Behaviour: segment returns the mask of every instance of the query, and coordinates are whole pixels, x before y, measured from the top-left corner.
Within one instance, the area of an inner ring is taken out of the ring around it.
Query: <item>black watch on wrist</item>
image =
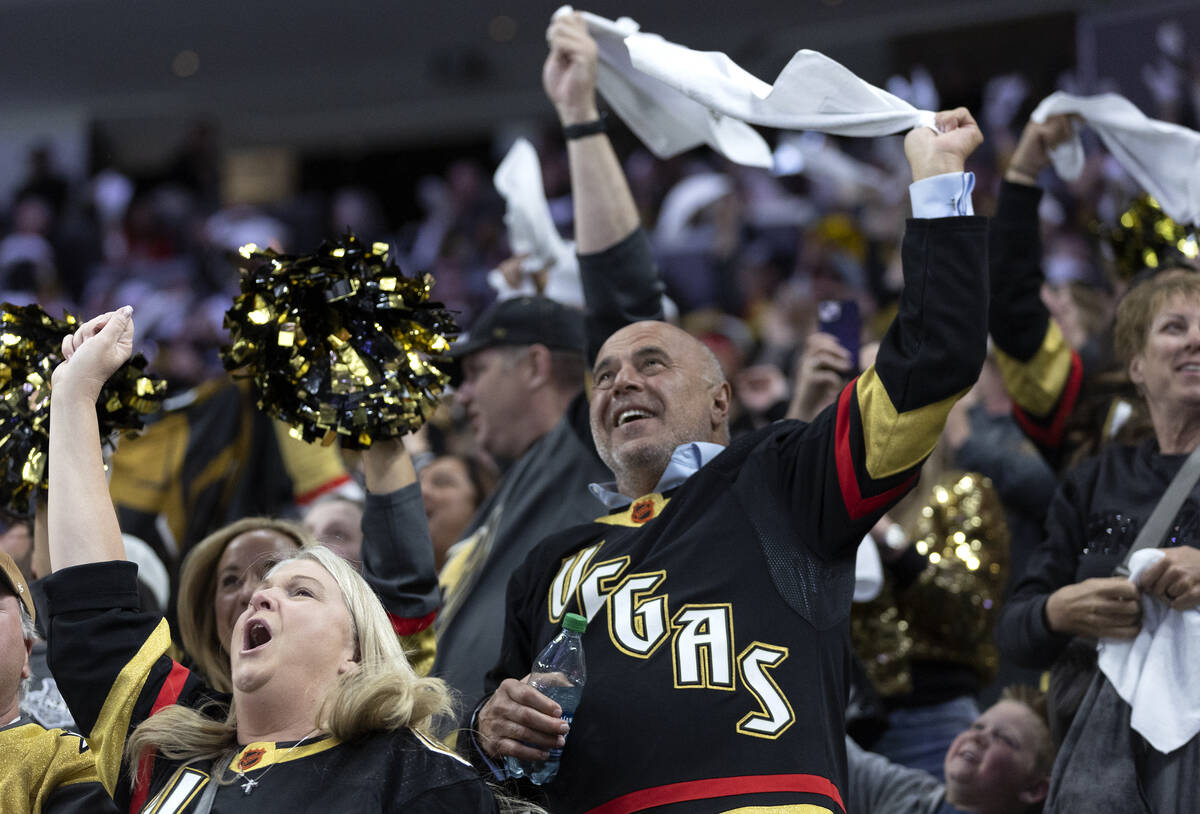
[[[602,113],[599,117],[593,120],[585,122],[563,126],[562,131],[564,139],[568,141],[586,137],[596,134],[606,132],[606,115]]]

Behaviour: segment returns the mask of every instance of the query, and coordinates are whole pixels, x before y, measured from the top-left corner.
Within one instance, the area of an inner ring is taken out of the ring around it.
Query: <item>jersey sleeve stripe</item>
[[[1032,414],[1014,400],[1013,413],[1016,420],[1030,439],[1045,448],[1053,449],[1061,443],[1066,424],[1077,402],[1081,388],[1083,375],[1082,363],[1078,354],[1072,351],[1070,357],[1071,364],[1068,377],[1063,387],[1056,407],[1048,414]]]
[[[928,456],[936,444],[951,408],[967,389],[941,400],[903,412],[897,411],[881,379],[873,366],[863,372],[854,385],[863,427],[866,472],[871,479],[878,480],[892,476],[916,466]],[[839,408],[839,422],[842,412]]]
[[[1028,360],[1019,360],[996,347],[995,356],[1008,391],[1016,404],[1025,412],[1041,419],[1048,417],[1059,403],[1075,369],[1080,364],[1078,355],[1068,345],[1056,321],[1048,320],[1046,330],[1040,346]]]
[[[915,472],[902,483],[877,495],[866,497],[862,495],[854,461],[851,438],[851,414],[852,406],[851,395],[854,389],[854,381],[842,391],[838,404],[835,429],[835,460],[839,485],[844,505],[850,518],[856,520],[893,503],[909,488],[916,477]]]
[[[150,711],[151,716],[163,708],[176,703],[191,672],[178,662],[173,662],[172,667]]]
[[[387,615],[394,631],[397,635],[406,636],[418,633],[430,627],[433,623],[438,613],[438,608],[421,617],[404,617],[388,612]]]
[[[106,697],[95,725],[90,731],[89,742],[96,755],[97,768],[101,781],[110,794],[114,793],[118,780],[124,747],[134,709],[152,667],[171,645],[167,621],[162,619],[134,656],[121,670]]]
[[[655,807],[693,801],[756,794],[787,792],[817,794],[826,797],[837,805],[837,811],[845,811],[845,806],[835,785],[824,777],[806,774],[776,774],[713,778],[676,783],[643,789],[623,795],[590,810],[587,814],[630,814]],[[813,812],[823,810],[816,806],[794,806],[795,811]],[[772,811],[789,811],[777,806],[768,809]]]

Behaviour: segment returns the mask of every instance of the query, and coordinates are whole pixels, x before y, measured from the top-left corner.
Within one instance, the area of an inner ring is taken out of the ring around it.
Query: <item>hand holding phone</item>
[[[849,356],[850,368],[846,376],[847,380],[858,374],[861,338],[861,321],[858,303],[853,300],[826,300],[818,303],[818,331],[833,336]]]

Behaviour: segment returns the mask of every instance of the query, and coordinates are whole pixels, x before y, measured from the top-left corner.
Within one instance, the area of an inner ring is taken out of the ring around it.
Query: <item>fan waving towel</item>
[[[548,271],[544,292],[539,292],[532,281],[523,274],[521,284],[516,287],[509,286],[499,271],[493,269],[487,281],[498,293],[501,299],[540,293],[562,303],[579,307],[583,305],[582,287],[573,243],[563,240],[554,223],[545,195],[539,159],[533,146],[526,139],[518,138],[494,173],[494,186],[506,201],[505,221],[511,250],[514,254],[527,255],[522,264],[522,272]]]
[[[1181,126],[1149,118],[1122,96],[1109,93],[1086,98],[1057,91],[1042,101],[1030,116],[1033,121],[1041,123],[1054,114],[1076,114],[1097,133],[1109,151],[1142,188],[1158,201],[1164,212],[1180,224],[1200,224],[1200,133]],[[1056,172],[1067,181],[1079,178],[1085,159],[1082,146],[1077,136],[1053,150],[1051,156]]]
[[[638,33],[638,23],[626,17],[613,21],[583,11],[589,33],[597,43],[598,51],[597,87],[613,110],[658,158],[668,158],[698,146],[706,144],[732,161],[746,166],[771,167],[772,161],[771,150],[760,134],[743,122],[719,115],[690,99],[684,94],[645,75],[632,66],[625,42],[627,37]],[[571,7],[565,6],[556,11],[555,16],[571,12]]]
[[[615,111],[657,156],[664,158],[705,143],[738,164],[770,167],[771,155],[760,135],[747,124],[791,130],[814,130],[838,135],[871,137],[901,132],[917,126],[934,126],[934,112],[920,110],[891,94],[864,81],[843,66],[816,51],[799,50],[771,86],[750,74],[721,52],[697,52],[639,30],[637,23],[625,17],[615,22],[584,12],[588,30],[597,42],[601,66],[597,76],[598,89]],[[555,14],[570,11],[566,6]]]

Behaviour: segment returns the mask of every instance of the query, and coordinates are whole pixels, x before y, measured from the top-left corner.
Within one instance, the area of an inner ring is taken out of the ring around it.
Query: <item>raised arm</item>
[[[101,451],[96,404],[103,383],[131,356],[134,327],[130,306],[91,319],[63,341],[63,359],[52,375],[51,428],[49,444],[49,503],[48,522],[50,562],[53,571],[80,564],[125,559],[124,545],[107,485]]]
[[[639,216],[619,161],[606,134],[600,131],[593,134],[567,140],[568,157],[574,195],[575,235],[578,253],[589,254],[608,249],[627,237],[639,226]],[[578,11],[554,18],[546,34],[550,50],[543,69],[543,84],[564,128],[595,122],[600,118],[596,101],[597,45],[587,31],[586,24]]]
[[[820,490],[820,508],[810,507],[819,519],[818,537],[830,556],[839,556],[856,546],[878,517],[915,483],[919,467],[938,441],[949,411],[977,379],[986,353],[987,272],[985,219],[971,215],[970,192],[974,179],[964,171],[965,160],[983,139],[973,119],[964,108],[938,113],[939,133],[924,127],[910,132],[904,143],[915,180],[910,190],[915,216],[908,222],[901,250],[905,279],[897,316],[881,341],[876,359],[798,437],[798,441],[817,440],[823,450],[822,455],[795,454],[797,465],[787,489],[800,501],[813,501],[813,484],[820,481],[834,487]]]
[[[575,217],[575,236],[587,317],[588,359],[590,363],[604,340],[615,331],[634,321],[662,319],[662,285],[622,167],[605,132],[600,131],[586,135],[566,138]],[[565,129],[599,120],[596,98],[597,46],[579,13],[556,16],[546,33],[550,50],[543,68],[543,85]]]
[[[1035,179],[1049,163],[1049,150],[1071,136],[1071,124],[1065,116],[1055,116],[1042,123],[1028,122],[1006,171],[997,202],[997,210],[989,225],[989,253],[990,285],[989,326],[995,346],[997,362],[1013,402],[1014,416],[1025,433],[1052,463],[1057,463],[1066,422],[1077,401],[1082,377],[1082,363],[1078,354],[1071,348],[1040,297],[1044,279],[1038,210],[1042,194]]]
[[[400,439],[377,440],[362,456],[367,490],[366,504],[363,517],[363,575],[379,597],[413,667],[422,675],[429,673],[435,654],[434,620],[441,604],[433,551],[413,463]]]

